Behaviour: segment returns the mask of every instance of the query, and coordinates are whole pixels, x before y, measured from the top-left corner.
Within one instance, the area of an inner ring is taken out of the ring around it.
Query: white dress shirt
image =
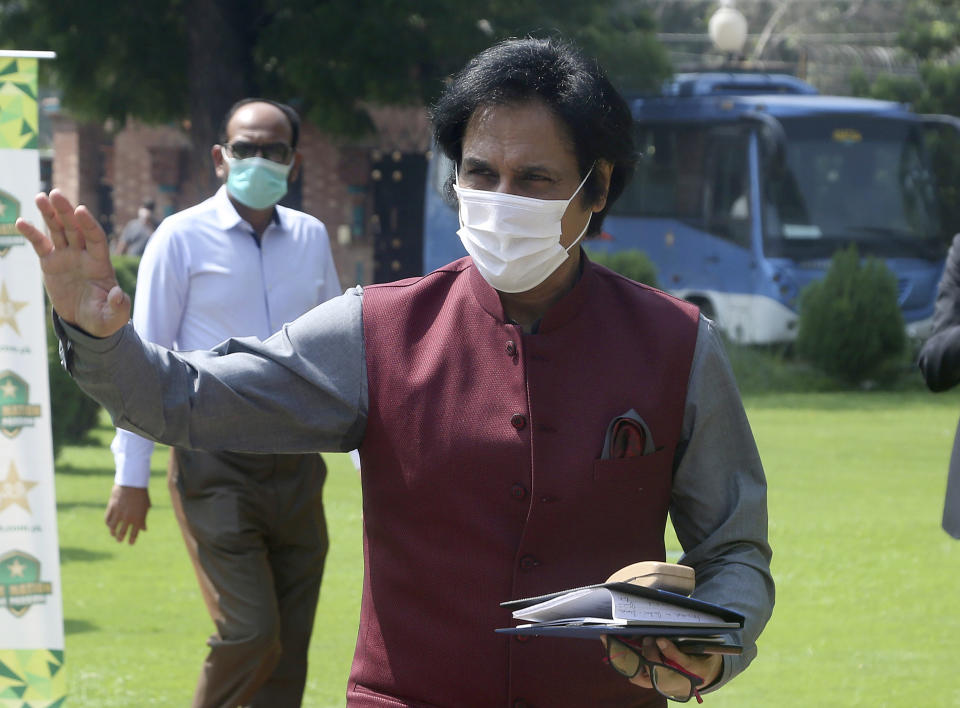
[[[134,327],[144,339],[177,350],[208,349],[231,337],[252,336],[264,339],[305,312],[342,292],[324,225],[312,216],[279,206],[258,244],[252,227],[239,216],[228,197],[224,186],[213,197],[165,219],[150,239],[139,267],[133,321]],[[118,429],[112,445],[116,468],[115,483],[125,486],[148,487],[153,442],[127,431]]]

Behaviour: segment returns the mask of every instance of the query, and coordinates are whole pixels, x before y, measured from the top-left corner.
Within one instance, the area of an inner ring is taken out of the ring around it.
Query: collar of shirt
[[[216,218],[218,227],[227,232],[234,228],[242,225],[246,230],[253,231],[253,227],[240,216],[230,199],[225,185],[221,185],[214,197]],[[274,225],[283,229],[287,226],[283,219],[281,207],[275,205],[270,225],[265,229],[264,236]]]
[[[585,250],[581,250],[581,259],[573,287],[548,309],[546,313],[532,325],[529,334],[539,334],[541,330],[546,331],[557,329],[578,314],[584,302],[594,276],[592,263],[587,256]],[[506,316],[498,292],[486,282],[475,267],[471,267],[467,276],[475,296],[482,307],[497,320],[516,326],[521,326],[516,321]]]

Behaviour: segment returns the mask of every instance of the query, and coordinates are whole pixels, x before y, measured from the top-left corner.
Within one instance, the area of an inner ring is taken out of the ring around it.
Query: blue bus
[[[631,99],[640,157],[634,179],[606,218],[604,234],[585,243],[588,252],[640,249],[655,263],[661,288],[699,305],[733,340],[747,344],[783,343],[796,337],[798,294],[808,284],[824,275],[835,250],[855,243],[860,255],[882,258],[897,277],[901,307],[910,335],[921,339],[929,333],[937,285],[942,272],[948,239],[941,225],[937,192],[930,166],[927,136],[930,131],[957,131],[960,121],[948,116],[922,116],[901,103],[821,95],[810,85],[789,75],[745,73],[677,74],[658,95]],[[442,191],[451,170],[450,162],[435,156],[429,165],[425,203],[424,266],[425,273],[465,254],[456,234],[457,211],[443,200]]]

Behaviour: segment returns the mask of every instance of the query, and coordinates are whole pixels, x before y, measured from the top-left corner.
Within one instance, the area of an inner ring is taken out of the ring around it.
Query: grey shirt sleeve
[[[210,351],[175,352],[139,339],[131,324],[107,339],[93,338],[59,320],[54,323],[61,341],[61,355],[65,366],[81,387],[108,410],[117,426],[166,444],[193,449],[264,453],[291,453],[352,450],[361,443],[366,423],[368,402],[360,287],[319,305],[262,342],[255,338],[229,339]]]
[[[692,596],[736,610],[746,617],[744,629],[734,637],[744,645],[742,656],[724,656],[723,674],[711,689],[724,684],[744,669],[756,655],[756,641],[771,615],[774,602],[774,585],[770,570],[771,550],[767,541],[767,508],[765,475],[732,372],[720,339],[711,321],[701,317],[686,401],[682,439],[677,454],[670,515],[684,554],[680,562],[696,569],[696,588]]]

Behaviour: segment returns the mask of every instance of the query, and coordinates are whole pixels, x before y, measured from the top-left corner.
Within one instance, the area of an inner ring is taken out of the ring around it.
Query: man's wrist
[[[64,320],[54,309],[52,313],[55,331],[61,339],[67,338],[71,343],[76,343],[96,353],[103,353],[112,350],[122,337],[125,327],[106,337],[100,337],[90,334],[76,324],[72,324]]]

